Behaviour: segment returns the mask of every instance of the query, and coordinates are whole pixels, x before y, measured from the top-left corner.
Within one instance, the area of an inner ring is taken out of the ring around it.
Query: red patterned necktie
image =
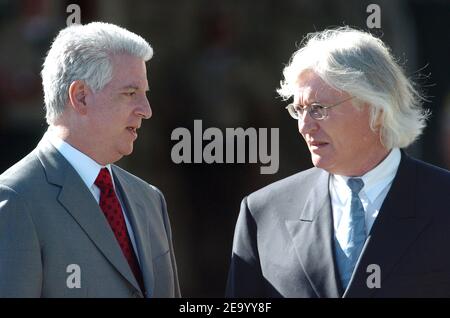
[[[112,230],[131,269],[136,279],[140,286],[142,291],[145,291],[141,271],[128,234],[124,217],[121,206],[113,187],[111,176],[107,168],[102,168],[98,176],[95,181],[95,185],[101,190],[99,204]]]

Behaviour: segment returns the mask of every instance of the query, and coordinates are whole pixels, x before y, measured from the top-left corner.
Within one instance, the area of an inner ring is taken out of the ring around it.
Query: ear
[[[378,113],[377,117],[375,121],[375,127],[378,131],[382,126],[383,120],[382,116],[383,118],[383,110],[380,110]]]
[[[77,81],[72,82],[69,87],[69,106],[76,112],[84,116],[87,112],[86,96],[89,94],[89,89],[85,82],[80,80],[75,80]]]

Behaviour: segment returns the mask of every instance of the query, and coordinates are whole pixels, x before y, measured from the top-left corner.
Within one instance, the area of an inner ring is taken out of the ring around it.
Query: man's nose
[[[318,125],[317,121],[312,118],[309,114],[308,111],[304,111],[300,116],[298,120],[298,126],[299,132],[303,135],[307,134],[318,129]]]
[[[146,96],[144,96],[139,106],[136,111],[138,116],[145,118],[143,119],[147,119],[151,118],[152,114],[152,111],[148,100]]]

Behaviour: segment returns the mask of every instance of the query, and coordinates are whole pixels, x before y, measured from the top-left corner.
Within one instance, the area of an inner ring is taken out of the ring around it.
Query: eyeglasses
[[[328,109],[342,104],[343,103],[354,98],[354,96],[351,97],[346,99],[335,104],[327,106],[323,105],[319,103],[313,103],[307,106],[303,107],[293,104],[289,104],[286,108],[291,116],[293,118],[297,120],[302,117],[305,109],[311,117],[316,120],[325,120],[328,116]]]

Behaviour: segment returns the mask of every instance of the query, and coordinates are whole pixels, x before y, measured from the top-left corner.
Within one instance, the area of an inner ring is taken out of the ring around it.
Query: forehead
[[[148,88],[146,69],[145,61],[141,58],[129,55],[124,54],[122,55],[115,55],[111,57],[111,60],[113,68],[112,78],[110,82],[111,86],[115,88],[128,87],[134,87],[144,89]]]
[[[340,96],[341,97],[345,95],[345,93],[330,86],[318,75],[313,71],[307,70],[298,75],[297,86],[297,90],[294,95],[294,100],[304,100],[310,102],[333,99]]]

